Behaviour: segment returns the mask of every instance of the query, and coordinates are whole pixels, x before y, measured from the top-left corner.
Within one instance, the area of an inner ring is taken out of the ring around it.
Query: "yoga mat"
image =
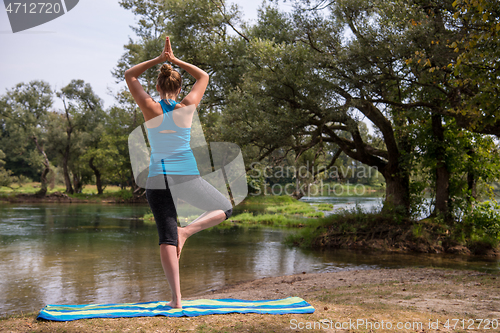
[[[270,300],[257,300],[257,301],[238,299],[212,299],[182,300],[183,309],[175,309],[165,305],[169,302],[154,302],[110,304],[66,305],[47,305],[40,312],[37,319],[42,319],[54,321],[69,321],[81,319],[99,318],[137,317],[156,316],[179,317],[185,316],[190,317],[213,314],[240,313],[283,314],[298,314],[313,313],[315,310],[312,306],[300,297],[287,297],[289,298]]]

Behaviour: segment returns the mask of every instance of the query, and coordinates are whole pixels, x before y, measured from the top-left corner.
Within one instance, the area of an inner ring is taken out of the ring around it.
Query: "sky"
[[[136,39],[135,34],[130,27],[135,25],[136,19],[132,12],[121,7],[117,0],[81,0],[74,8],[62,16],[44,24],[21,32],[13,33],[10,25],[5,7],[0,5],[0,43],[1,47],[0,56],[0,95],[5,94],[6,89],[10,89],[20,82],[28,82],[32,80],[43,80],[49,83],[54,90],[58,90],[70,83],[71,79],[81,79],[90,84],[99,97],[104,100],[104,107],[108,108],[115,103],[113,93],[117,92],[121,86],[125,86],[124,82],[118,84],[111,73],[125,51],[123,47],[128,41],[129,37]],[[257,16],[257,10],[262,2],[249,0],[237,0],[232,2],[238,4],[244,14],[244,20],[255,20]]]

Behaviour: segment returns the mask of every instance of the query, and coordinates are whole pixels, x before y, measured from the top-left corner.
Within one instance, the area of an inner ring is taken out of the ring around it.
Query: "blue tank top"
[[[190,146],[191,128],[183,128],[176,125],[173,119],[171,112],[178,103],[173,100],[169,99],[169,103],[164,100],[159,101],[163,111],[163,120],[159,127],[151,128],[147,128],[148,138],[151,148],[151,153],[148,177],[153,177],[157,175],[166,174],[200,175],[196,161]],[[172,130],[176,133],[159,133],[166,130]]]

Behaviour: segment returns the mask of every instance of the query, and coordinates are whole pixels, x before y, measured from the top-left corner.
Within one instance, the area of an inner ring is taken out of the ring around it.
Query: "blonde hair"
[[[168,64],[163,64],[159,70],[157,81],[157,85],[160,87],[161,91],[167,95],[172,94],[176,94],[182,84],[182,79],[181,75]]]

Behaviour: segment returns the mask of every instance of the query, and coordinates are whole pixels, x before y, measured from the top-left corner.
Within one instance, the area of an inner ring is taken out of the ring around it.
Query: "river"
[[[15,313],[37,311],[47,304],[75,304],[137,302],[169,300],[169,288],[160,263],[156,226],[138,219],[150,208],[146,205],[61,204],[16,204],[0,203],[0,316]],[[389,268],[412,266],[448,267],[500,272],[499,260],[452,255],[424,254],[377,254],[370,252],[342,250],[328,251],[311,251],[281,244],[287,234],[296,230],[263,227],[245,228],[236,226],[229,228],[212,228],[193,235],[186,243],[180,260],[181,288],[183,297],[188,297],[232,283],[265,277],[286,275],[304,272],[325,272],[350,269]],[[360,206],[374,203],[373,198],[341,198],[346,207],[357,201]],[[239,214],[236,206],[233,214]]]

